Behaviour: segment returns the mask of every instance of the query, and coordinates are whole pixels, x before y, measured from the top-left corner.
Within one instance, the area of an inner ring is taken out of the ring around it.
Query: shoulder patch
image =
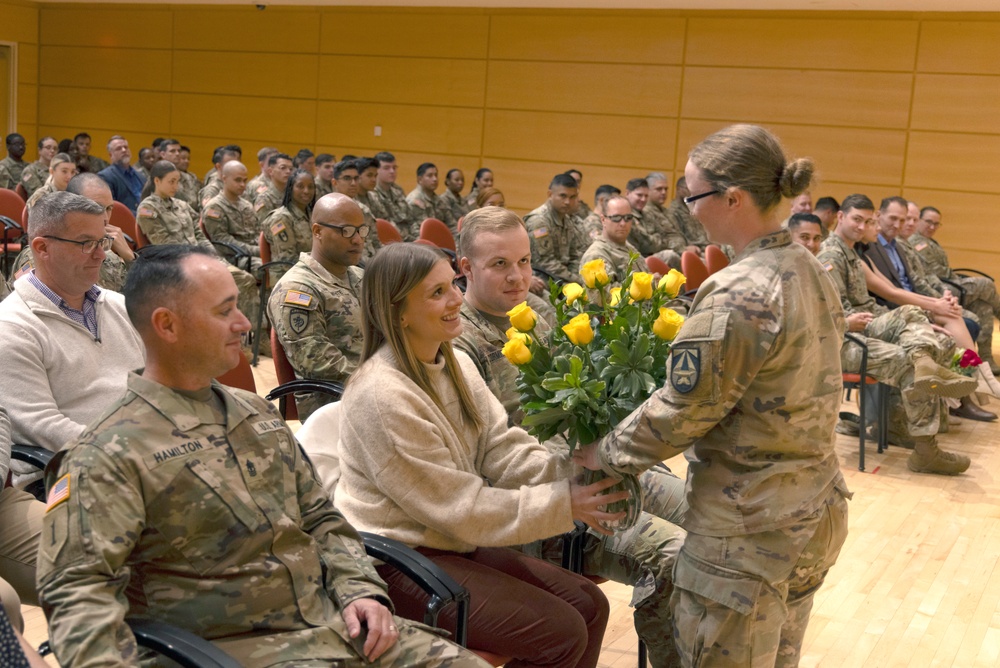
[[[31,271],[33,267],[30,262],[26,262],[14,275],[15,280],[26,274]]]
[[[920,251],[924,249],[928,246],[927,242],[921,242],[914,247],[916,251]]]
[[[147,207],[139,207],[138,211],[138,215],[148,217],[156,217],[157,213],[154,209]]]
[[[535,229],[531,234],[536,238],[542,238],[548,236],[548,232],[547,227],[542,227]]]
[[[312,304],[313,296],[296,290],[288,290],[284,299],[284,303],[289,305],[303,307],[308,307]]]
[[[832,271],[834,267],[832,262],[828,262],[823,265],[823,266],[826,271]]]
[[[46,503],[46,512],[51,510],[63,502],[69,500],[70,496],[70,488],[71,474],[66,474],[59,479],[53,486],[49,492]]]
[[[285,226],[284,222],[279,220],[271,225],[270,230],[273,235],[277,235],[286,230],[286,226]]]
[[[299,308],[292,308],[289,314],[289,327],[295,334],[300,335],[305,331],[309,323],[310,316],[310,312]]]
[[[689,393],[698,385],[701,371],[701,349],[696,346],[677,347],[672,351],[670,380],[673,387],[678,393],[685,394]]]
[[[32,173],[25,170],[22,175],[22,182],[26,183],[31,179],[32,175]]]
[[[255,203],[254,208],[255,212],[258,211],[264,207],[267,203],[267,202],[262,200],[262,201]]]
[[[205,210],[204,215],[209,218],[217,219],[221,218],[221,212],[215,209],[210,208]]]

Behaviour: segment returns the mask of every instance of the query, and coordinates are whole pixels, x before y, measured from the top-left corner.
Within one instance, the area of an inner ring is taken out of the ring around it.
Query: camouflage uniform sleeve
[[[598,454],[602,468],[607,472],[639,473],[681,452],[712,428],[733,409],[744,394],[772,349],[776,337],[754,323],[754,313],[737,308],[714,307],[702,301],[702,306],[685,323],[673,345],[665,384],[599,443]]]
[[[138,666],[136,642],[124,619],[129,607],[125,594],[130,575],[126,562],[144,528],[145,509],[141,492],[136,482],[97,448],[82,442],[70,450],[59,467],[55,484],[50,486],[48,509],[44,515],[37,567],[38,591],[49,625],[50,640],[60,665],[82,667],[120,665]]]
[[[226,242],[253,256],[259,256],[259,248],[255,245],[248,244],[239,240],[231,234],[226,214],[214,205],[206,205],[201,214],[201,221],[213,241]]]
[[[290,363],[301,377],[324,380],[345,381],[355,369],[355,363],[348,359],[330,338],[330,328],[337,323],[328,324],[323,296],[310,286],[292,281],[284,282],[272,292],[268,306],[268,316]],[[290,298],[294,292],[296,299]]]
[[[296,262],[299,254],[291,222],[286,216],[273,212],[262,222],[262,229],[271,246],[272,261],[281,260]]]
[[[839,252],[822,250],[817,257],[824,270],[834,283],[840,297],[845,317],[857,312],[853,305],[848,298],[848,292],[846,280],[846,275],[848,271],[845,260]]]
[[[13,190],[16,186],[16,182],[14,181],[10,172],[6,165],[0,164],[0,188]]]
[[[579,282],[578,277],[569,272],[555,257],[557,253],[554,242],[553,231],[549,229],[548,221],[544,217],[534,216],[525,221],[532,243],[532,266],[541,269],[558,278],[572,282]]]

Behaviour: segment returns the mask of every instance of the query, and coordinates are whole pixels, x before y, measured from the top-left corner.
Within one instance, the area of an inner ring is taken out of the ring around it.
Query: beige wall
[[[17,0],[0,0],[0,41],[17,43],[18,66],[17,107],[18,131],[26,137],[28,149],[25,159],[32,160],[36,158],[37,132],[38,57],[39,11],[36,4]],[[0,128],[0,134],[6,134],[6,128]]]
[[[941,237],[958,263],[992,269],[1000,257],[1000,235],[990,233],[1000,198],[1000,15],[635,11],[611,13],[578,10],[382,9],[303,7],[224,7],[96,5],[42,5],[38,67],[38,131],[63,137],[87,128],[100,147],[113,132],[124,132],[136,147],[159,135],[174,135],[193,147],[198,171],[206,169],[211,148],[235,140],[249,153],[268,143],[292,152],[301,146],[336,153],[370,154],[385,147],[399,156],[403,187],[413,186],[415,166],[425,160],[471,172],[481,165],[492,167],[510,206],[523,211],[541,203],[550,176],[571,166],[584,170],[586,199],[601,182],[617,184],[655,168],[678,176],[690,147],[706,134],[737,120],[761,123],[776,131],[793,155],[810,155],[817,160],[821,179],[812,193],[838,197],[860,190],[876,199],[900,193],[945,211]],[[32,130],[34,114],[21,115]]]

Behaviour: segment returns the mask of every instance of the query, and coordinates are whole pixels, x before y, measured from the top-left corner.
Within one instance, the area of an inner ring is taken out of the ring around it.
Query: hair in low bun
[[[793,198],[801,194],[807,190],[811,182],[814,170],[814,165],[811,159],[807,158],[799,158],[787,164],[782,171],[779,181],[779,186],[781,195],[786,198]]]

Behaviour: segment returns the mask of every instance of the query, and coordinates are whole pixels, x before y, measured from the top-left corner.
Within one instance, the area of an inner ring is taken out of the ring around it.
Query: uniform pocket
[[[691,556],[682,550],[678,556],[674,570],[674,580],[675,586],[708,599],[743,615],[750,615],[756,607],[763,585],[762,581],[740,572],[722,568]]]

